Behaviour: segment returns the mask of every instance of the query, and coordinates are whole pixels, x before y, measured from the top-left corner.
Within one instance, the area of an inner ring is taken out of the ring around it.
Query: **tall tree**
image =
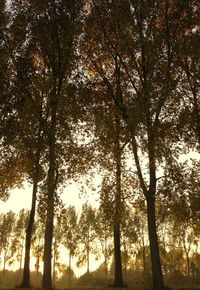
[[[172,98],[172,94],[176,87],[178,80],[179,73],[174,64],[174,47],[176,44],[176,30],[179,25],[177,20],[182,12],[182,8],[177,10],[170,5],[170,1],[153,2],[151,1],[122,1],[106,3],[102,1],[94,2],[89,23],[93,30],[87,31],[87,45],[86,49],[91,66],[94,72],[92,77],[98,74],[103,81],[109,95],[112,99],[121,117],[127,125],[127,129],[130,135],[133,154],[138,176],[139,182],[147,203],[148,230],[150,243],[153,278],[153,285],[154,289],[164,289],[164,285],[159,253],[159,249],[156,225],[155,204],[156,200],[157,180],[157,169],[159,164],[162,164],[162,157],[166,147],[164,142],[167,140],[173,141],[175,137],[170,139],[169,135],[173,134],[167,129],[171,119],[168,118],[169,113],[171,117],[176,113],[172,110],[172,104],[176,109],[179,104],[178,98]],[[141,154],[145,155],[148,169],[145,173],[142,169],[144,158],[141,158]],[[95,50],[98,46],[98,52]]]
[[[56,148],[57,144],[56,140],[58,132],[58,116],[61,111],[61,96],[68,97],[64,93],[70,78],[74,59],[74,48],[77,32],[79,28],[77,25],[80,21],[80,10],[82,6],[82,1],[71,1],[67,3],[63,1],[52,1],[54,0],[41,2],[33,1],[27,3],[28,7],[30,29],[32,34],[32,38],[36,44],[35,61],[39,68],[42,68],[43,76],[45,76],[45,92],[44,92],[46,108],[48,113],[48,123],[47,127],[48,137],[47,145],[48,149],[48,168],[47,185],[46,208],[46,226],[45,233],[44,256],[43,289],[51,289],[51,258],[53,231],[54,205],[54,201],[58,177],[58,164],[56,164]]]

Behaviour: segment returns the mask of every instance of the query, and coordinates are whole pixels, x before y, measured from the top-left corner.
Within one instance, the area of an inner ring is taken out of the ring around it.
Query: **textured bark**
[[[26,232],[25,251],[24,267],[23,274],[22,282],[20,286],[20,287],[25,288],[30,288],[30,254],[31,242],[32,232],[34,221],[35,213],[36,201],[37,183],[38,183],[37,180],[34,180],[32,198],[32,205],[29,220]]]
[[[121,256],[120,225],[122,207],[121,194],[121,158],[120,137],[120,124],[119,117],[116,113],[115,119],[116,119],[115,135],[116,133],[115,140],[114,152],[116,167],[116,191],[115,202],[116,206],[115,210],[114,231],[114,257],[115,263],[114,282],[114,286],[117,287],[122,287],[123,285],[122,267]]]
[[[114,280],[114,287],[119,287],[119,288],[123,286],[122,266],[121,260],[120,237],[120,225],[118,222],[114,227],[114,257],[115,263]]]
[[[156,128],[152,126],[150,116],[149,107],[148,105],[147,112],[147,120],[148,142],[148,146],[149,168],[149,190],[145,193],[147,204],[147,210],[148,228],[149,240],[150,244],[151,260],[152,267],[153,285],[153,290],[164,290],[164,284],[162,271],[159,250],[159,246],[157,232],[156,224],[155,203],[155,197],[157,185],[156,177],[155,146],[155,134]]]
[[[107,288],[108,280],[108,268],[107,253],[107,240],[105,237],[105,255],[104,266],[105,280],[105,285]]]
[[[56,248],[54,245],[53,263],[53,274],[52,283],[54,288],[55,288],[56,276]]]
[[[43,271],[42,290],[52,290],[52,284],[51,277],[52,271],[51,267],[52,251],[53,230],[54,210],[54,195],[56,187],[56,165],[55,156],[56,134],[56,119],[58,99],[55,93],[55,99],[51,106],[51,121],[49,129],[49,137],[48,141],[49,151],[49,162],[48,179],[47,202],[47,213],[45,229],[44,253],[44,259]]]
[[[157,232],[156,228],[155,207],[155,195],[151,192],[149,191],[146,198],[147,202],[147,207],[148,227],[149,239],[150,243],[151,261],[152,265],[153,285],[153,289],[156,290],[163,290],[164,288],[163,276],[162,273],[160,260],[159,249]]]
[[[41,134],[42,128],[42,109],[41,112],[39,123],[37,147],[35,159],[35,167],[33,181],[33,182],[32,203],[31,208],[28,225],[26,230],[25,249],[24,268],[23,273],[22,282],[19,287],[26,288],[30,288],[30,259],[31,239],[35,216],[36,202],[37,191],[39,178],[39,166],[41,151],[41,146],[42,138]]]
[[[43,272],[42,289],[45,290],[52,290],[51,271],[52,248],[53,229],[54,207],[54,202],[53,197],[49,197],[48,199],[47,206],[48,210],[46,222],[45,235],[44,254],[44,261]]]

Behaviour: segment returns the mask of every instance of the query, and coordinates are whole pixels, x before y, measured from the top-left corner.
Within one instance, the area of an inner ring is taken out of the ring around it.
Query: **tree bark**
[[[23,273],[22,282],[19,287],[26,288],[30,288],[30,259],[31,239],[35,216],[36,202],[37,193],[39,178],[39,172],[41,149],[42,135],[41,137],[42,125],[42,107],[41,109],[39,123],[38,133],[37,142],[37,146],[35,159],[35,163],[34,165],[35,167],[33,179],[33,180],[32,203],[31,208],[28,225],[26,230],[25,247],[25,248],[24,268]]]
[[[142,227],[142,250],[143,264],[143,276],[144,282],[145,284],[146,276],[146,255],[145,242],[144,237],[143,224]]]
[[[56,247],[54,243],[54,247],[53,260],[53,273],[52,284],[55,289],[56,275]]]
[[[52,269],[51,263],[52,257],[52,247],[53,231],[54,209],[54,195],[56,187],[56,165],[55,156],[56,134],[56,119],[58,99],[55,93],[55,99],[51,106],[51,121],[49,129],[49,136],[48,140],[49,152],[49,165],[48,176],[47,203],[47,207],[46,209],[47,213],[45,229],[44,253],[43,273],[42,286],[42,290],[52,290],[52,283],[51,279]]]
[[[118,223],[114,225],[114,257],[115,263],[114,280],[114,287],[119,287],[119,288],[123,286],[122,266],[121,259],[121,253],[120,232],[120,224]]]
[[[71,249],[69,252],[69,260],[68,273],[69,284],[71,284]]]
[[[32,205],[30,214],[29,221],[26,231],[25,251],[24,267],[23,274],[22,283],[19,285],[23,288],[30,288],[30,256],[31,240],[32,232],[34,221],[35,213],[36,201],[37,183],[39,183],[35,180],[34,179],[32,198]]]
[[[147,210],[148,226],[148,230],[150,245],[151,259],[152,267],[153,285],[153,289],[156,290],[163,290],[164,288],[163,276],[162,273],[160,260],[159,249],[157,231],[156,227],[155,206],[155,194],[149,190],[146,197],[147,203]]]
[[[105,287],[107,287],[108,281],[108,268],[107,263],[108,265],[107,258],[107,239],[105,236],[104,247],[104,254],[105,252],[104,257],[105,257],[104,262],[104,266],[105,280]]]
[[[114,228],[114,257],[115,263],[114,282],[114,286],[117,287],[122,287],[123,285],[122,265],[121,258],[121,250],[120,223],[121,215],[122,207],[121,209],[122,204],[121,199],[121,158],[120,137],[120,122],[119,117],[116,112],[115,118],[116,120],[115,132],[116,136],[115,135],[114,153],[116,165],[116,188],[115,203],[116,209],[115,207]]]

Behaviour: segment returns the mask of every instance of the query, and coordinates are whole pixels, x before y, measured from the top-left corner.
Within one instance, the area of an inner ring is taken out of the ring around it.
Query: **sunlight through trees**
[[[157,1],[145,0],[119,0],[115,1],[89,0],[27,0],[5,0],[0,3],[0,180],[0,199],[6,202],[12,189],[22,187],[26,181],[32,184],[32,203],[28,212],[22,209],[18,215],[12,211],[0,215],[0,248],[2,268],[0,283],[4,283],[9,275],[15,285],[30,289],[32,281],[44,290],[49,290],[67,285],[100,285],[116,287],[125,287],[130,284],[162,290],[181,281],[199,283],[200,260],[199,243],[199,204],[200,174],[199,167],[200,129],[199,70],[199,12],[198,1],[166,0]],[[62,197],[65,192],[65,186],[73,182],[78,183],[84,178],[86,187],[95,193],[99,201],[98,208],[88,202],[83,204],[81,211],[77,212],[75,207],[65,206]],[[73,268],[75,264],[79,267],[85,267],[85,274],[77,279]],[[93,272],[91,258],[99,261],[99,268]],[[8,266],[19,264],[15,274],[8,271]],[[101,181],[101,186],[95,186],[94,178],[98,175]],[[33,257],[35,262],[35,272],[31,272]],[[189,157],[192,151],[197,158]],[[61,259],[64,248],[66,257]],[[182,161],[182,156],[189,156]]]

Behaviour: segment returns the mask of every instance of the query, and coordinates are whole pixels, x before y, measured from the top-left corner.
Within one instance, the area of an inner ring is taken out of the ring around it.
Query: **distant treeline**
[[[62,209],[59,215],[56,216],[53,243],[53,267],[53,276],[52,283],[57,287],[64,287],[72,285],[93,285],[106,286],[111,285],[114,277],[113,242],[113,226],[112,219],[108,220],[107,215],[101,208],[93,208],[90,204],[86,203],[82,205],[82,211],[78,213],[73,205]],[[180,210],[184,210],[183,206],[179,209],[173,205],[171,208],[167,206],[164,210],[157,212],[158,216],[158,230],[161,247],[160,249],[165,282],[170,285],[183,285],[189,283],[200,283],[200,254],[198,250],[198,237],[196,233],[196,224],[182,219]],[[123,218],[121,224],[121,249],[124,283],[129,286],[142,285],[146,287],[151,284],[151,264],[145,207],[143,202],[138,201],[134,208],[127,205],[124,211]],[[20,283],[22,276],[22,268],[24,256],[25,236],[29,213],[29,211],[23,209],[17,214],[11,211],[0,215],[1,265],[3,269],[0,274],[0,284],[11,287]],[[37,214],[33,232],[31,248],[31,260],[35,259],[35,271],[31,273],[31,285],[39,287],[41,286],[42,277],[41,273],[44,241],[43,237],[44,225],[44,220]],[[72,261],[79,267],[85,267],[85,274],[77,279],[73,271]],[[15,272],[7,270],[7,266],[16,265],[17,262],[19,266],[19,270]],[[99,260],[99,268],[94,272],[92,262],[94,259]],[[66,264],[60,261],[61,255],[63,261],[63,252],[66,258]]]

